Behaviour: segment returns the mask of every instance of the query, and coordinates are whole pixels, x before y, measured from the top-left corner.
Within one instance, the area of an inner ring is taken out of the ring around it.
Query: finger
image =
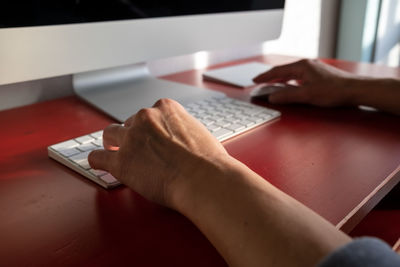
[[[301,79],[302,76],[304,72],[304,65],[306,64],[304,60],[301,60],[296,62],[284,65],[274,67],[268,71],[257,76],[252,80],[256,83],[281,82],[286,82],[290,80],[294,80]]]
[[[306,97],[304,89],[300,87],[291,86],[291,88],[289,89],[285,89],[274,93],[270,95],[268,100],[270,103],[277,104],[301,103],[305,103]]]
[[[137,115],[137,114],[142,112],[142,110],[139,110],[139,112],[135,114],[130,117],[124,122],[124,126],[127,127],[133,126],[132,125],[137,118],[136,119]],[[162,102],[166,99],[161,99],[157,101],[153,106],[153,107],[157,107],[161,106]],[[147,110],[147,108],[146,108],[143,110]]]
[[[103,170],[109,172],[111,172],[114,165],[113,165],[116,159],[116,152],[104,150],[100,149],[102,150],[95,150],[91,152],[88,156],[88,161],[90,165],[93,169],[98,169]]]
[[[178,115],[180,119],[183,116],[190,116],[182,105],[178,102],[172,99],[164,98],[159,100],[153,105],[153,109],[155,109],[162,119],[163,123],[166,128],[168,128],[165,123],[169,119],[172,114]]]
[[[124,123],[125,128],[126,127],[130,127],[133,123],[135,115],[133,115],[127,119]]]
[[[103,134],[103,145],[105,149],[110,150],[118,150],[122,142],[124,136],[127,130],[128,129],[118,124],[112,124],[108,126],[108,127],[104,129]]]
[[[160,124],[163,126],[158,130],[165,134],[177,137],[177,139],[182,140],[189,142],[192,138],[193,134],[190,132],[194,129],[188,129],[187,125],[191,123],[195,123],[197,127],[197,125],[201,125],[201,127],[206,127],[190,115],[184,108],[181,104],[174,100],[165,98],[166,99],[161,99],[155,103],[153,107],[159,110],[161,115],[161,119]]]

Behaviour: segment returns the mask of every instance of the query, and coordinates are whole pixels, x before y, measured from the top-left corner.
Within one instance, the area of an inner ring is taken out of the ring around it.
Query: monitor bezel
[[[199,51],[221,49],[231,47],[238,47],[278,38],[281,32],[283,17],[283,9],[226,13],[131,20],[87,23],[65,25],[10,28],[0,28],[0,85],[78,73],[127,65],[168,57],[193,53]],[[145,33],[138,39],[133,36]]]

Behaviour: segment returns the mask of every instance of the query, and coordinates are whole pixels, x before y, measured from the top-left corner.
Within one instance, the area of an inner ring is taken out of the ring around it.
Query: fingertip
[[[252,79],[253,82],[258,83],[260,82],[260,76],[262,75],[258,75]]]
[[[103,131],[103,145],[105,149],[114,151],[118,150],[120,145],[123,141],[123,139],[127,131],[127,128],[118,124],[110,124],[110,125],[106,127]]]
[[[132,125],[134,118],[134,116],[132,116],[126,120],[123,125],[123,127],[130,127]]]
[[[99,170],[97,169],[103,170],[109,172],[111,172],[111,168],[114,154],[115,152],[108,151],[103,149],[97,149],[99,150],[94,150],[88,154],[88,162],[90,166],[94,169]]]
[[[271,69],[267,71],[260,74],[253,78],[253,81],[256,83],[267,83],[275,80],[280,78],[279,75],[279,69],[276,67],[272,67]]]
[[[88,161],[90,166],[94,169],[98,169],[97,167],[97,163],[98,153],[102,150],[94,150],[90,152],[88,156]]]

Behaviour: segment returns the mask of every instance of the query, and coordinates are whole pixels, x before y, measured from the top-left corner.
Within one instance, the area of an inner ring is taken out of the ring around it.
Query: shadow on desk
[[[166,262],[170,266],[226,266],[225,262],[214,248],[196,227],[182,215],[170,209],[149,202],[127,187],[121,187],[111,191],[99,190],[96,196],[97,215],[96,226],[97,232],[96,237],[100,239],[95,243],[103,247],[98,247],[99,255],[93,258],[92,265],[97,266],[163,266]]]
[[[353,230],[350,234],[352,237],[365,236],[365,235],[378,237],[384,240],[392,246],[399,240],[400,236],[400,183],[384,198],[380,202]]]

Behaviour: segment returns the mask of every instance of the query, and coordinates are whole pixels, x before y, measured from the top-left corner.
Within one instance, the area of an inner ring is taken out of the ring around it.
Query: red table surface
[[[74,96],[55,100],[0,112],[1,139],[0,167],[0,266],[226,266],[225,262],[207,240],[190,221],[175,212],[148,202],[124,186],[108,191],[103,189],[64,166],[47,157],[47,146],[101,129],[114,121]],[[385,113],[364,111],[354,108],[323,109],[302,105],[282,106],[259,101],[255,103],[277,109],[283,113],[280,119],[224,142],[226,149],[234,156],[277,187],[302,202],[345,231],[350,231],[399,180],[400,150],[400,127],[399,118]],[[248,100],[249,89],[244,90],[201,80],[201,70],[194,70],[163,77],[170,80],[222,91],[235,98]],[[325,60],[329,63],[346,70],[364,75],[400,77],[400,70],[386,67],[333,60]],[[257,61],[273,64],[282,64],[296,59],[280,56],[264,56],[228,63],[237,64],[249,61]]]

